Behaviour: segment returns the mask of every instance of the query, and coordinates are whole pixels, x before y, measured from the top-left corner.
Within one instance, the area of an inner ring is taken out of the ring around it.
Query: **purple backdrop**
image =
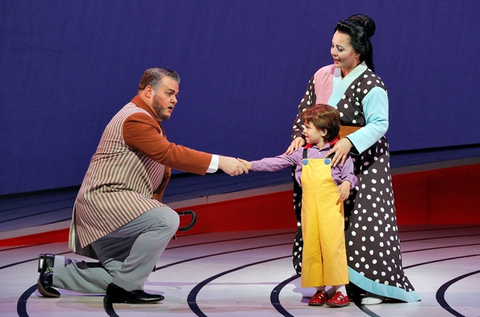
[[[388,133],[392,151],[479,144],[480,129],[476,128],[480,116],[476,104],[480,99],[478,74],[480,48],[478,15],[480,2],[463,0],[455,1],[372,1],[347,0],[342,2],[324,1],[245,0],[241,1],[67,1],[0,1],[0,88],[3,113],[0,117],[1,137],[0,195],[80,185],[104,127],[113,114],[135,95],[138,81],[145,68],[163,66],[177,70],[182,78],[178,105],[172,117],[165,125],[170,141],[201,150],[252,159],[279,154],[286,149],[295,112],[309,79],[318,68],[331,62],[329,51],[332,33],[337,21],[359,12],[369,14],[377,23],[377,34],[372,38],[376,70],[386,83],[390,96],[390,129]]]

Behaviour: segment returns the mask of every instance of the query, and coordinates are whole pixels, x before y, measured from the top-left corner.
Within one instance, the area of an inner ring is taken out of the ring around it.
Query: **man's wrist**
[[[218,170],[219,164],[219,155],[213,154],[212,153],[212,158],[209,166],[207,170],[207,173],[214,173]]]

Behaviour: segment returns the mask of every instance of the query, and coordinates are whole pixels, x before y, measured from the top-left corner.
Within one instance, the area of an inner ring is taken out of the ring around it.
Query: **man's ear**
[[[153,97],[154,94],[153,87],[149,85],[147,85],[144,90],[144,93],[145,97],[149,99]]]

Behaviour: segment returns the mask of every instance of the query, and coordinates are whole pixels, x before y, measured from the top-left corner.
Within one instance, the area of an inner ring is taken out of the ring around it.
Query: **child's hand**
[[[344,201],[349,197],[350,192],[350,188],[351,184],[350,181],[345,181],[340,185],[338,187],[337,192],[340,192],[340,198],[343,202]]]
[[[250,170],[252,166],[252,163],[248,161],[238,158],[239,161],[246,166],[248,170]]]

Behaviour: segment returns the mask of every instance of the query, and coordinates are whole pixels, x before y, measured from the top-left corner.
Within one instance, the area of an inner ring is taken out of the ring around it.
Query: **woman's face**
[[[350,36],[346,34],[336,31],[333,36],[332,40],[331,49],[331,55],[332,55],[335,67],[342,69],[342,73],[345,75],[355,68],[360,62],[360,54],[355,51],[353,47],[350,43]]]

